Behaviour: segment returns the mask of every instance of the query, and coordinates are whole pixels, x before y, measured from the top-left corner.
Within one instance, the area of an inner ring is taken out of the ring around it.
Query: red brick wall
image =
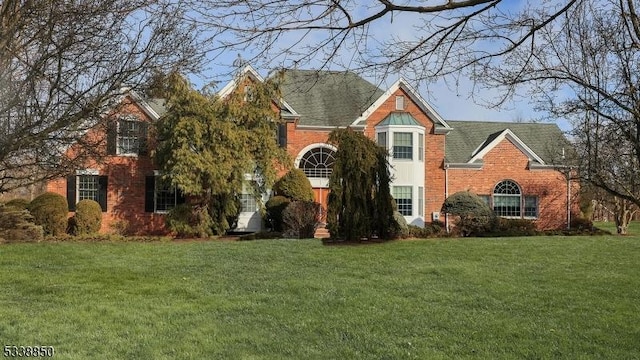
[[[484,156],[484,164],[482,170],[458,169],[449,169],[449,194],[461,191],[469,190],[479,195],[491,195],[496,184],[503,180],[512,180],[519,184],[523,195],[538,195],[539,217],[536,224],[539,229],[553,229],[565,227],[567,215],[567,185],[565,177],[559,172],[555,170],[527,170],[528,159],[516,146],[506,138]],[[572,198],[577,200],[578,186],[576,182],[572,187]],[[572,211],[578,213],[579,209],[577,201],[572,201]]]
[[[150,156],[106,156],[100,161],[90,160],[85,163],[84,169],[97,169],[100,175],[108,175],[107,200],[107,212],[103,213],[101,232],[110,232],[115,222],[120,221],[126,221],[129,226],[129,231],[136,234],[165,234],[163,214],[145,213],[144,208],[145,176],[153,175],[155,167]],[[136,103],[125,101],[119,111],[120,113],[134,115],[144,121],[152,121]],[[65,177],[47,182],[47,191],[58,193],[66,197],[67,193],[67,182]],[[98,126],[87,133],[86,137],[106,139],[105,126]],[[103,143],[102,153],[106,154],[106,148]],[[155,146],[151,140],[149,146]]]

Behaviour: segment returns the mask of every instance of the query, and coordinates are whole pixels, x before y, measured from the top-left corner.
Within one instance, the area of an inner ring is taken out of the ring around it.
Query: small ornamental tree
[[[494,223],[495,217],[492,209],[479,197],[475,194],[469,191],[460,191],[448,197],[443,204],[441,211],[445,213],[450,214],[457,217],[456,227],[464,237],[476,234],[480,234],[490,230]]]
[[[312,201],[292,201],[283,212],[282,216],[285,229],[285,236],[301,239],[304,238],[313,238],[314,236],[320,220],[321,206],[320,204]]]
[[[331,237],[350,241],[354,241],[375,236],[382,239],[391,239],[397,235],[397,225],[393,213],[393,202],[389,189],[390,175],[385,151],[361,133],[348,129],[339,129],[331,132],[329,136],[329,142],[337,147],[332,174],[329,180],[330,193],[328,200],[327,221]]]
[[[314,201],[314,195],[312,186],[308,179],[302,170],[294,167],[275,183],[273,189],[274,195],[283,196],[291,200],[310,201]]]

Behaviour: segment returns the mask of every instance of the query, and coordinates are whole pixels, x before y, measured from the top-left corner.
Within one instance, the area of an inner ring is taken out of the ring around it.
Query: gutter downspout
[[[448,172],[449,166],[446,162],[444,165],[445,175],[445,192],[444,190],[445,201],[448,197]],[[448,217],[448,213],[445,213],[445,227],[448,235],[450,232]]]

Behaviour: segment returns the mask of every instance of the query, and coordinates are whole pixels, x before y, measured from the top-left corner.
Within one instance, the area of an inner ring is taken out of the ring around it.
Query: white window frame
[[[116,155],[133,156],[138,156],[140,145],[141,140],[139,135],[140,133],[140,119],[129,116],[124,117],[120,117],[117,121],[116,134]],[[127,134],[130,136],[122,136],[122,131],[121,127],[123,122],[135,124],[137,128],[133,130],[133,136],[129,135],[132,133]],[[124,139],[129,139],[128,148],[126,149],[121,145]],[[132,150],[131,144],[132,140],[134,145]]]
[[[418,140],[418,160],[422,162],[423,160],[424,162],[424,134],[418,133],[417,132]]]
[[[240,197],[241,207],[240,212],[247,213],[254,213],[259,210],[258,206],[258,202],[253,194],[242,193],[238,196]]]
[[[394,199],[396,203],[398,210],[403,216],[413,216],[414,211],[413,200],[413,186],[393,186],[392,190]],[[407,189],[409,193],[409,197],[401,197],[402,195],[406,195]],[[398,202],[402,199],[403,201]]]
[[[177,206],[178,194],[177,188],[173,185],[173,206],[165,209],[158,209],[158,205],[159,201],[158,200],[160,191],[171,193],[168,189],[160,189],[160,185],[163,183],[160,178],[160,175],[154,174],[155,179],[154,182],[154,198],[153,211],[154,213],[165,214],[167,213]]]
[[[423,215],[424,217],[424,187],[420,186],[418,188],[418,216],[422,217]]]
[[[413,161],[413,149],[414,151],[413,136],[414,132],[403,132],[397,131],[399,132],[393,132],[393,156],[394,160],[404,160]],[[401,135],[406,136],[407,134],[410,141],[410,145],[396,145],[397,140],[405,140],[403,139],[396,139]],[[407,152],[408,151],[396,151],[396,147],[409,148],[411,149]],[[402,154],[402,157],[398,157],[399,154]],[[410,157],[405,157],[407,153]]]
[[[376,139],[377,145],[385,149],[388,149],[388,134],[385,130],[385,132],[378,132],[376,135]]]
[[[99,202],[100,191],[99,180],[99,175],[96,173],[90,172],[76,173],[76,204],[82,200],[88,199],[93,201]],[[81,189],[82,179],[88,179],[88,178],[92,179],[94,184],[95,189]],[[84,192],[94,192],[96,196],[82,196],[81,193]]]

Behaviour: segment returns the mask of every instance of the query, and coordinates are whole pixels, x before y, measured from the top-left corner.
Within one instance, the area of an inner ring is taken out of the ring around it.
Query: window
[[[141,121],[133,116],[123,115],[115,121],[109,122],[107,132],[107,153],[110,155],[147,155],[147,141],[148,123]]]
[[[537,218],[538,216],[538,197],[536,196],[525,196],[524,199],[524,216],[530,218]]]
[[[139,149],[140,141],[139,137],[140,133],[140,121],[120,120],[118,123],[118,154],[137,154]]]
[[[387,149],[388,145],[387,144],[387,133],[385,132],[380,132],[378,133],[377,134],[377,142],[378,146],[382,147],[386,149]]]
[[[396,159],[412,159],[413,148],[412,137],[412,133],[408,133],[396,132],[394,134],[393,157]]]
[[[491,207],[490,200],[490,195],[478,195],[483,202],[488,206]]]
[[[253,102],[255,98],[255,91],[254,87],[250,85],[246,85],[244,88],[244,101],[247,102]]]
[[[418,187],[418,216],[424,216],[424,188],[422,187]]]
[[[412,186],[393,186],[393,196],[396,202],[398,210],[403,216],[413,216],[412,207]]]
[[[241,210],[241,212],[254,212],[258,210],[257,202],[255,196],[252,194],[240,194]]]
[[[318,147],[310,150],[304,154],[300,161],[299,166],[303,171],[307,177],[324,178],[329,178],[332,172],[332,167],[335,160],[335,152],[331,149],[323,147]]]
[[[396,110],[400,110],[400,111],[404,110],[404,96],[396,96]]]
[[[277,140],[279,146],[283,148],[286,148],[287,144],[287,124],[285,123],[279,123],[278,125],[277,123],[276,134],[276,142]]]
[[[161,213],[168,212],[176,206],[185,202],[185,197],[176,187],[172,186],[167,182],[162,180],[159,176],[147,176],[145,179],[145,212],[154,212]]]
[[[96,201],[98,200],[99,188],[98,176],[88,175],[82,175],[78,176],[77,187],[78,185],[77,198],[77,202],[87,199]]]
[[[99,203],[103,212],[107,211],[107,195],[108,177],[97,175],[97,171],[82,170],[84,171],[79,171],[82,175],[71,175],[67,177],[67,198],[68,206],[70,211],[75,211],[76,205],[79,201],[87,199],[95,201]]]
[[[419,133],[418,134],[418,157],[419,161],[423,161],[424,159],[424,135]]]
[[[496,215],[506,217],[521,217],[521,192],[519,187],[515,182],[508,180],[499,183],[494,187],[493,202],[493,208]]]

